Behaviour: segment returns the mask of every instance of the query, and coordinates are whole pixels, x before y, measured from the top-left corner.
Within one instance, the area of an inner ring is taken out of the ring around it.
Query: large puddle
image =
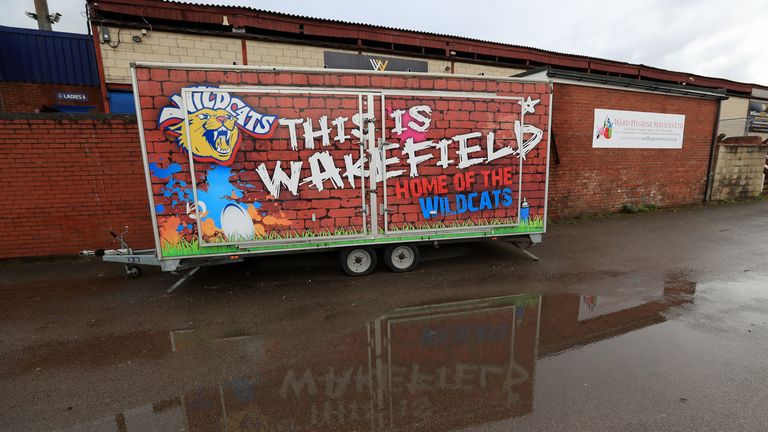
[[[81,394],[80,406],[102,396],[101,386],[108,386],[110,376],[91,374],[94,369],[128,366],[133,360],[151,369],[155,363],[184,357],[174,368],[207,356],[223,364],[217,380],[194,379],[171,386],[158,382],[151,392],[143,393],[137,380],[132,400],[145,400],[127,407],[96,408],[87,421],[71,422],[66,411],[48,416],[45,423],[58,425],[46,430],[87,431],[361,431],[664,430],[765,430],[768,401],[768,275],[746,273],[739,279],[698,284],[686,278],[672,276],[634,296],[558,294],[501,296],[400,308],[371,319],[366,325],[320,338],[292,339],[235,327],[204,330],[195,326],[126,334],[40,348],[7,361],[1,369],[7,378],[25,376],[44,369],[72,368],[91,382],[92,394]],[[48,427],[25,419],[32,429]]]

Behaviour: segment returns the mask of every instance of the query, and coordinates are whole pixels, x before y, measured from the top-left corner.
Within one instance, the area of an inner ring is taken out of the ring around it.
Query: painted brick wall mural
[[[187,70],[138,67],[136,71],[159,241],[164,257],[237,252],[242,247],[252,250],[271,244],[334,244],[386,236],[441,235],[463,230],[487,231],[496,234],[542,232],[544,228],[549,106],[549,84],[458,78],[256,71]]]

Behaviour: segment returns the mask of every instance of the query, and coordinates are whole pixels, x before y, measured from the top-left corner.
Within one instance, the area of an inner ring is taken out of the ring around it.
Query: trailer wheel
[[[359,247],[355,248],[349,248],[342,250],[340,257],[340,262],[343,269],[349,276],[363,276],[372,273],[376,266],[377,262],[377,256],[374,250],[368,247]]]
[[[418,265],[420,260],[419,248],[415,245],[399,244],[401,245],[391,245],[386,248],[384,257],[387,267],[392,271],[398,273],[413,271]]]
[[[131,278],[137,278],[142,275],[140,274],[142,273],[140,267],[131,265],[127,265],[126,267],[125,265],[126,276],[127,276]]]

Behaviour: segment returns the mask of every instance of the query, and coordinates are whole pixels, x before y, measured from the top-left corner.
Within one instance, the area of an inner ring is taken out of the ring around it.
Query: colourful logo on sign
[[[277,116],[264,114],[258,112],[241,99],[214,87],[187,87],[192,91],[187,93],[186,107],[189,130],[189,136],[187,136],[181,94],[170,96],[171,104],[161,110],[158,122],[159,126],[173,135],[177,144],[186,151],[191,151],[195,161],[211,162],[226,166],[231,164],[239,148],[242,137],[240,130],[257,138],[267,139],[271,137],[277,125]]]
[[[590,311],[592,311],[597,307],[598,303],[598,296],[594,295],[588,295],[586,296],[582,296],[581,299],[583,303],[587,306]]]
[[[603,137],[606,139],[611,139],[612,134],[613,130],[613,124],[610,118],[606,117],[604,121],[603,126],[598,129],[596,135],[596,139]]]

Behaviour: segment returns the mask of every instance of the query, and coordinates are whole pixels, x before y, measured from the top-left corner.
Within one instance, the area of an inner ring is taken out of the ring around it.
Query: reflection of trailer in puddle
[[[251,358],[267,355],[267,364],[281,365],[270,369],[257,369],[253,374],[189,391],[177,397],[121,412],[117,415],[66,430],[70,432],[170,430],[203,431],[382,431],[405,430],[442,431],[488,424],[506,425],[504,421],[529,414],[533,409],[535,360],[663,322],[671,308],[691,304],[696,284],[683,279],[672,278],[663,283],[663,297],[654,293],[638,302],[615,298],[572,295],[512,296],[399,309],[378,318],[359,331],[346,335],[311,339],[310,346],[290,341],[237,336],[226,342],[236,344],[238,352],[255,353]],[[212,334],[197,334],[187,329],[172,332],[173,349],[182,351],[215,339]],[[580,309],[580,302],[598,305],[587,318]],[[611,307],[600,309],[601,302]]]
[[[368,324],[363,332],[352,335],[329,354],[334,356],[263,374],[259,393],[272,395],[239,410],[234,416],[256,416],[265,424],[280,425],[274,430],[301,430],[330,431],[359,430],[386,431],[403,429],[436,431],[471,425],[477,417],[490,420],[525,414],[532,409],[533,376],[536,353],[540,296],[512,296],[496,298],[401,309],[385,315]],[[227,404],[227,413],[234,410]]]
[[[332,342],[337,349],[327,349],[324,357],[265,371],[257,375],[232,379],[224,383],[196,389],[178,397],[129,410],[110,418],[73,428],[69,432],[89,430],[94,425],[105,431],[171,430],[200,431],[376,431],[411,430],[440,431],[523,415],[532,410],[534,365],[536,356],[541,297],[520,295],[400,309],[376,319],[357,332]],[[274,356],[276,363],[287,354],[280,346],[267,347],[267,356]]]
[[[473,424],[471,419],[479,415],[485,422],[523,415],[532,410],[533,376],[536,354],[540,308],[540,296],[514,296],[459,303],[401,309],[374,321],[369,327],[372,361],[377,384],[374,397],[377,424],[386,426],[383,430],[399,430],[406,426],[415,430],[445,430]]]

